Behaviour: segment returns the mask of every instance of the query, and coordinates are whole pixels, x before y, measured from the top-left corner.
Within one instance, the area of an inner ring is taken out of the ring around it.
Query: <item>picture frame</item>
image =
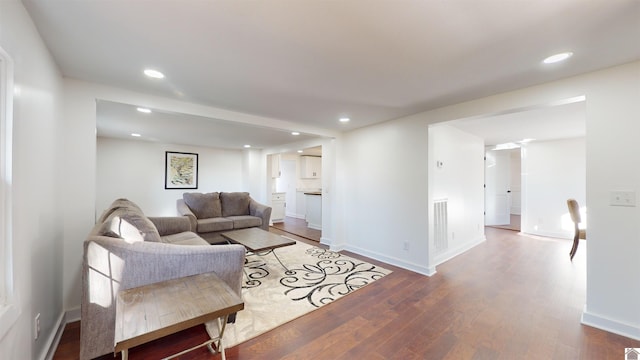
[[[166,151],[165,154],[165,189],[198,189],[198,153],[190,153]]]

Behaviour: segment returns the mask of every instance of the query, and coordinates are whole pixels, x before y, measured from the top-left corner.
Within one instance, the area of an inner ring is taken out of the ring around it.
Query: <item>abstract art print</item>
[[[198,189],[198,154],[166,151],[165,162],[165,189]]]

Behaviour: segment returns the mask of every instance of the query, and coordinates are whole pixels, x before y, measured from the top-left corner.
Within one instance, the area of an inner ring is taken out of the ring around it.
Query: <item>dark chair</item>
[[[579,224],[581,220],[579,205],[575,199],[568,199],[567,204],[571,218],[574,224],[574,238],[572,247],[570,253],[570,259],[572,260],[577,250],[579,242],[579,239],[586,239],[586,229],[579,229]]]

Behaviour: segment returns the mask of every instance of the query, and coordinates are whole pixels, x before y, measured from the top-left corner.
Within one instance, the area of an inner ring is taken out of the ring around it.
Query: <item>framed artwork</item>
[[[187,153],[166,151],[165,156],[165,189],[198,189],[198,154],[194,153]]]

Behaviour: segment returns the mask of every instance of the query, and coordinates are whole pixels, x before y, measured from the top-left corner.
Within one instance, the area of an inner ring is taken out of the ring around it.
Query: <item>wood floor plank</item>
[[[299,219],[287,216],[286,215],[283,222],[275,223],[271,226],[273,227],[291,234],[297,235],[313,241],[318,242],[321,240],[321,230],[319,230],[308,228],[307,223],[304,219]]]
[[[487,241],[439,266],[437,275],[428,277],[372,260],[368,261],[391,270],[391,274],[331,304],[227,350],[227,359],[362,359],[511,359],[516,358],[539,359],[622,359],[625,347],[640,347],[640,342],[583,325],[580,321],[586,295],[586,248],[581,246],[572,263],[567,257],[571,241],[522,235],[514,231],[486,228]],[[152,359],[171,354],[204,341],[207,337],[204,327],[197,327],[130,350],[130,359]],[[79,351],[79,323],[68,323],[53,359],[61,360],[77,359]],[[219,355],[213,356],[203,349],[179,357],[183,360],[220,359]],[[283,233],[297,240],[324,246],[273,228],[273,233]],[[366,261],[361,255],[346,254]],[[115,359],[111,354],[100,359]]]

